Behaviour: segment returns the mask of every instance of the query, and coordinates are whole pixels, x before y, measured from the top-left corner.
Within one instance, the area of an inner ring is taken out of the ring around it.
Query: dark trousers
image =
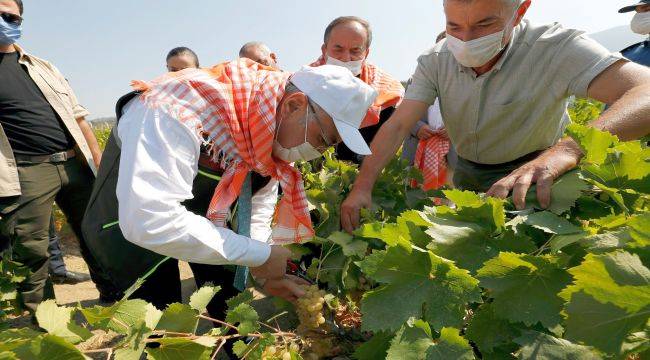
[[[180,275],[178,265],[178,260],[171,258],[161,264],[158,268],[131,297],[141,299],[150,302],[159,309],[164,309],[171,303],[182,302]],[[234,279],[234,269],[232,272],[227,266],[219,266],[190,263],[196,285],[200,287],[209,283],[221,287],[221,289],[209,304],[207,310],[211,317],[222,320],[225,318],[226,310],[226,300],[235,296],[240,292],[233,287]]]
[[[66,216],[67,220],[80,242],[81,253],[88,265],[94,280],[101,281],[95,272],[96,268],[81,235],[80,225],[91,191],[94,178],[88,167],[82,165],[77,159],[73,158],[61,163],[39,163],[35,164],[19,163],[18,171],[22,195],[14,197],[0,198],[0,249],[9,248],[13,259],[29,268],[32,274],[19,288],[23,303],[28,310],[34,311],[41,301],[54,298],[53,286],[48,277],[48,269],[49,261],[48,254],[49,234],[53,205],[55,201]]]
[[[517,159],[506,163],[493,165],[483,164],[479,164],[462,158],[458,155],[456,165],[454,171],[453,181],[454,187],[463,190],[479,192],[486,192],[492,185],[512,172],[538,156],[542,151],[538,151],[526,155]]]

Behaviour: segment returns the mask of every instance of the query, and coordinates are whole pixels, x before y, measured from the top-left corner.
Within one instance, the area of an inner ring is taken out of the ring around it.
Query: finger
[[[286,288],[292,295],[297,297],[299,298],[305,295],[305,291],[296,283],[290,280],[286,280],[285,279],[284,284]]]
[[[310,283],[304,279],[297,276],[291,275],[287,275],[286,278],[291,281],[299,285],[304,285],[308,286],[312,284]]]
[[[525,172],[518,178],[513,187],[513,200],[515,207],[519,210],[523,210],[525,207],[525,198],[529,188],[530,188],[533,177],[533,172]]]
[[[550,205],[551,201],[551,196],[553,181],[553,177],[545,170],[540,176],[537,182],[537,198],[540,205],[543,209],[547,209]]]
[[[517,175],[513,174],[498,181],[485,193],[489,196],[498,198],[503,199],[507,198],[509,193],[518,177]]]
[[[342,206],[341,213],[341,224],[343,228],[347,233],[351,234],[353,231],[351,220],[349,215],[350,211],[346,208]]]
[[[349,233],[351,234],[354,230],[358,228],[360,223],[360,208],[353,209],[355,210],[349,212],[350,222],[351,227]]]

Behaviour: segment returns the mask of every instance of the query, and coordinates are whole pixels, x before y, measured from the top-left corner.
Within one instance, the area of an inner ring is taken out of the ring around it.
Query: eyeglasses
[[[12,13],[2,12],[0,15],[1,18],[8,23],[14,24],[17,25],[21,25],[23,20],[24,19],[20,16]]]
[[[313,117],[316,121],[319,128],[320,134],[323,141],[325,145],[324,149],[318,149],[321,150],[325,150],[330,147],[336,145],[336,143],[332,143],[328,138],[325,133],[321,122],[315,109],[311,103],[312,102],[308,101],[308,105],[313,114]]]

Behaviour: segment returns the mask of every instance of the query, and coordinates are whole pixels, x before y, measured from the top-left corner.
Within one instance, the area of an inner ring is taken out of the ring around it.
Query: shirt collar
[[[19,57],[18,62],[21,63],[29,62],[31,63],[30,55],[27,53],[26,53],[24,49],[17,44],[14,44],[14,46],[19,55]]]

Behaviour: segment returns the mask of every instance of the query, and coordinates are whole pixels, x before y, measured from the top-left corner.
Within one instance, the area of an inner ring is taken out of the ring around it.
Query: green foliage
[[[357,359],[638,359],[650,353],[649,327],[650,311],[650,151],[641,141],[622,142],[610,135],[572,123],[568,130],[587,154],[579,168],[557,180],[552,190],[553,205],[544,211],[536,204],[534,191],[528,194],[529,208],[522,212],[514,211],[511,203],[464,191],[446,190],[435,194],[447,198],[450,205],[432,207],[431,195],[407,187],[407,178],[418,175],[396,160],[382,176],[374,195],[374,208],[362,214],[364,225],[352,235],[340,232],[340,205],[356,175],[356,167],[333,159],[331,152],[318,164],[303,165],[310,204],[318,235],[311,243],[291,246],[296,260],[305,258],[308,276],[331,291],[326,300],[327,322],[313,334],[297,334],[278,331],[265,333],[252,303],[253,295],[247,291],[227,301],[229,309],[221,327],[204,334],[197,333],[197,321],[218,289],[206,286],[191,297],[189,304],[172,304],[163,312],[141,300],[124,299],[109,307],[61,307],[52,302],[44,302],[36,313],[46,333],[23,329],[0,331],[0,359],[85,358],[73,344],[87,338],[90,330],[115,331],[121,335],[113,351],[116,359],[138,359],[145,354],[152,359],[209,359],[227,338],[236,341],[233,350],[241,358],[259,360],[268,346],[284,346],[324,339],[343,356],[351,355]],[[0,262],[0,287],[5,305],[15,299],[15,285],[25,276],[14,264]],[[361,324],[349,329],[340,322],[341,308],[360,317]],[[573,109],[586,119],[594,117],[579,109],[593,109],[592,105],[578,101]],[[301,359],[296,351],[290,352],[293,360]],[[78,323],[79,313],[85,320]]]
[[[594,120],[597,119],[604,108],[604,104],[594,100],[585,98],[578,98],[573,101],[570,105],[568,109],[569,115],[572,121],[577,124],[581,125],[585,125]]]

